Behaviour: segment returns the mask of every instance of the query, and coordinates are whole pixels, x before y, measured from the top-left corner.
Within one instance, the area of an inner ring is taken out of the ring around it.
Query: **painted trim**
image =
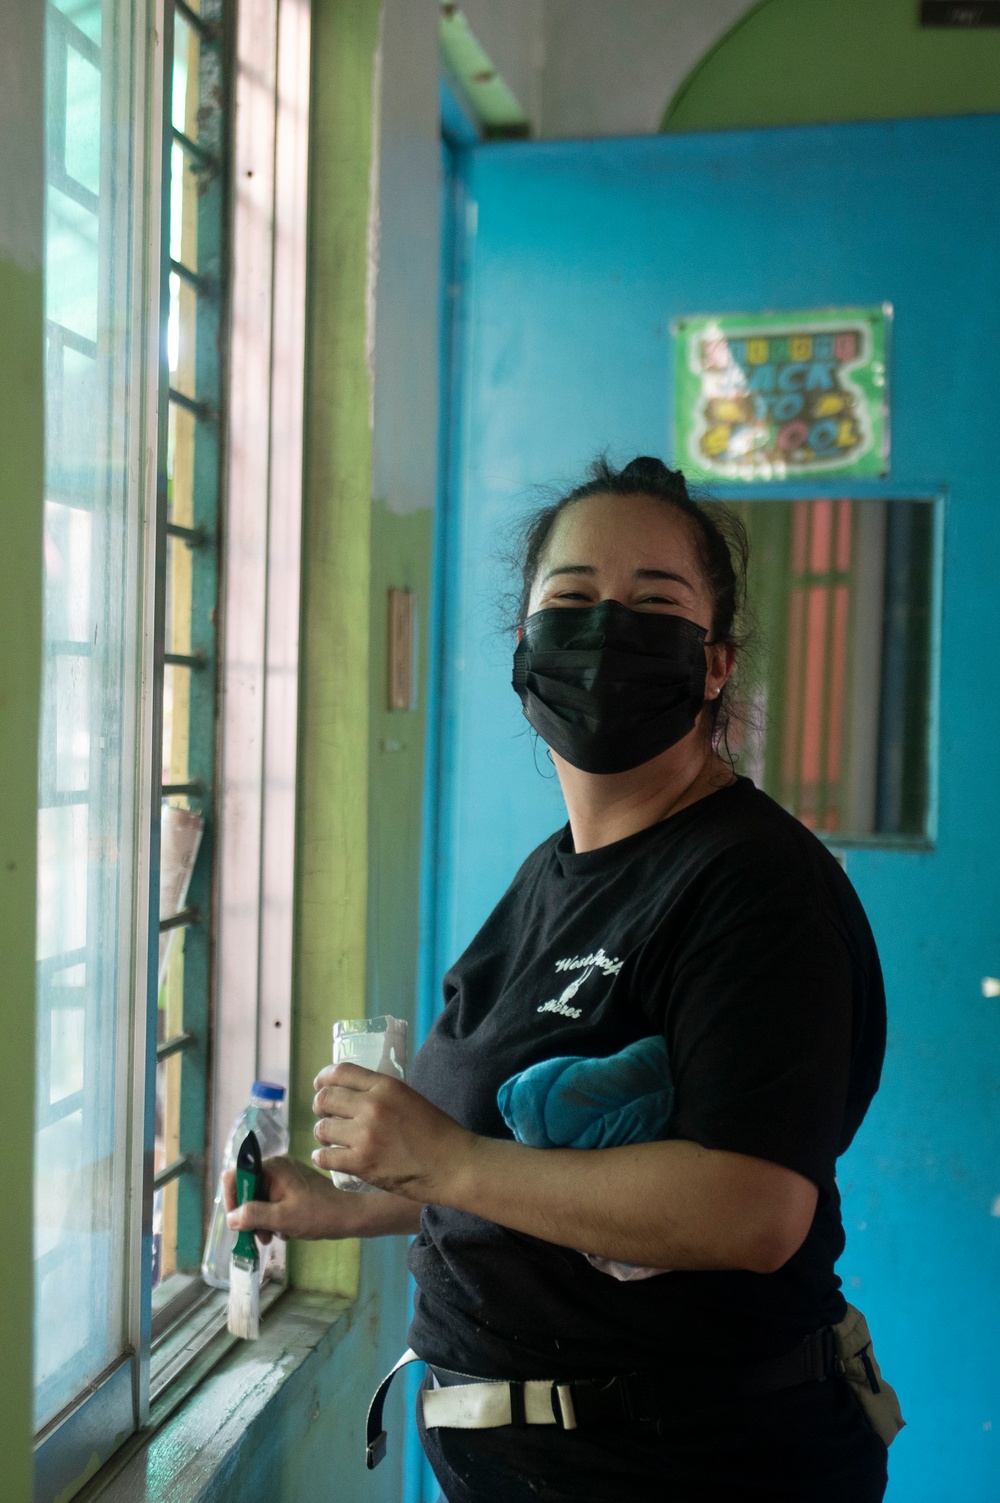
[[[473,32],[465,14],[457,5],[442,0],[439,28],[441,58],[450,80],[487,137],[517,138],[530,134],[529,120],[522,106]]]

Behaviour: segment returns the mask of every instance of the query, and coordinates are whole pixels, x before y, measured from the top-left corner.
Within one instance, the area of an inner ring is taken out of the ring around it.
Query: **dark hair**
[[[672,507],[687,519],[692,531],[702,572],[713,599],[711,640],[723,643],[739,657],[746,643],[743,628],[749,548],[748,532],[738,517],[717,503],[703,504],[691,497],[683,472],[669,469],[658,457],[638,456],[617,471],[602,454],[590,465],[587,479],[526,519],[516,550],[516,564],[520,578],[518,625],[527,617],[531,591],[546,547],[558,517],[572,504],[597,494],[615,497],[649,496]],[[709,704],[713,737],[723,739],[731,719],[739,717],[728,682],[721,695]]]

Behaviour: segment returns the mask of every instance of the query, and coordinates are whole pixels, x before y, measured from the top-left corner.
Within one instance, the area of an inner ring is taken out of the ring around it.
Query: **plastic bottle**
[[[223,1158],[223,1171],[235,1168],[239,1147],[248,1132],[253,1131],[257,1137],[263,1158],[287,1152],[289,1141],[288,1126],[282,1106],[285,1095],[284,1087],[264,1081],[253,1081],[249,1104],[233,1125],[226,1142]],[[221,1175],[212,1212],[201,1268],[203,1280],[216,1288],[228,1289],[230,1258],[236,1235],[227,1225]]]

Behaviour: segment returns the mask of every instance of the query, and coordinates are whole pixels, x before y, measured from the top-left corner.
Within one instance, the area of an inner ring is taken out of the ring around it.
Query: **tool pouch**
[[[871,1337],[864,1314],[849,1304],[844,1319],[832,1327],[834,1342],[834,1368],[846,1381],[875,1433],[888,1446],[905,1424],[895,1390],[883,1379],[873,1351]]]

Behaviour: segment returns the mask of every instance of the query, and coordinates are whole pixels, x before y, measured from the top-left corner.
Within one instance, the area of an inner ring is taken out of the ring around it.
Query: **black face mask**
[[[525,717],[549,747],[572,765],[589,773],[617,773],[640,766],[674,745],[692,730],[704,700],[706,630],[681,616],[633,611],[614,600],[607,600],[591,608],[552,607],[529,616],[514,656],[513,686],[521,699]]]

